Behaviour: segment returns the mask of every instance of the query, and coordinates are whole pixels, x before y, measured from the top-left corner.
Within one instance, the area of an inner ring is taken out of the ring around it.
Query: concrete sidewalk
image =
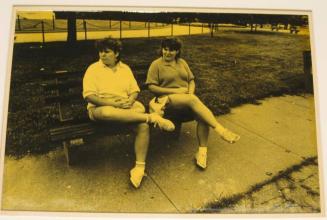
[[[6,156],[5,161],[2,209],[7,210],[60,211],[95,212],[109,212],[182,213],[195,211],[209,203],[215,201],[248,191],[253,185],[266,181],[279,173],[295,164],[301,163],[305,158],[317,156],[317,152],[314,105],[313,96],[287,96],[271,98],[263,100],[261,105],[253,105],[249,104],[233,109],[230,114],[219,117],[221,123],[241,135],[240,141],[232,145],[225,142],[217,135],[212,132],[209,139],[208,168],[204,171],[199,170],[194,163],[194,154],[197,148],[197,142],[195,136],[195,122],[184,123],[181,137],[179,141],[170,142],[158,135],[154,135],[148,156],[147,167],[148,176],[144,178],[140,189],[133,189],[129,183],[129,169],[133,167],[134,159],[132,144],[132,138],[124,137],[124,141],[120,141],[115,138],[106,138],[96,141],[92,141],[77,152],[81,158],[79,163],[69,169],[66,165],[62,149],[40,156],[28,156],[16,161]]]

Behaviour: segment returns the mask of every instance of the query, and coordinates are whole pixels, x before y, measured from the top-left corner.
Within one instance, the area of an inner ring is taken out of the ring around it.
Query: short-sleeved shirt
[[[105,65],[101,60],[99,60],[89,66],[85,73],[83,80],[83,96],[84,98],[90,95],[96,95],[99,97],[106,97],[108,94],[120,96],[128,98],[132,93],[140,91],[139,87],[129,66],[121,62],[117,63],[117,68],[115,72],[110,68]],[[95,105],[88,103],[87,109]]]
[[[184,88],[182,87],[188,88],[190,80],[194,80],[194,76],[189,67],[187,63],[184,59],[180,58],[175,62],[171,62],[169,63],[164,61],[162,57],[160,57],[152,62],[148,70],[146,84],[148,85],[152,84],[167,88]]]

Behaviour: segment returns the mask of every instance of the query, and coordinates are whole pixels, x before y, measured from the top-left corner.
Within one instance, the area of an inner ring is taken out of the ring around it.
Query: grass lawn
[[[279,33],[261,32],[256,33],[228,31],[218,31],[215,37],[201,35],[180,37],[183,43],[182,56],[189,64],[196,78],[196,92],[201,99],[216,114],[228,113],[230,108],[245,103],[257,103],[258,99],[270,96],[303,92],[304,88],[304,80],[302,52],[310,49],[309,35],[295,35]],[[52,119],[55,113],[51,109],[44,105],[44,93],[40,85],[41,81],[36,76],[42,67],[44,71],[67,70],[74,70],[85,71],[88,65],[97,60],[98,56],[93,46],[94,41],[80,41],[75,48],[69,48],[63,43],[47,43],[43,48],[39,48],[37,44],[15,44],[12,69],[6,154],[23,155],[29,152],[37,152],[49,150],[44,144],[48,142],[47,130],[54,123]],[[158,57],[161,38],[153,38],[149,39],[123,39],[123,46],[122,61],[131,66],[142,64],[149,65],[151,61]],[[148,68],[134,70],[134,74],[140,83],[144,82],[144,77]],[[150,97],[150,93],[143,93],[139,99],[146,104]]]

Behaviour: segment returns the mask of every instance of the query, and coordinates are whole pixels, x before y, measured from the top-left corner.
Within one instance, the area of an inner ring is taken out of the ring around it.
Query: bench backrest
[[[61,122],[74,120],[76,117],[76,113],[73,109],[77,107],[80,109],[83,105],[85,109],[86,104],[82,96],[82,81],[84,73],[79,71],[75,72],[61,71],[57,71],[53,73],[53,80],[47,83],[45,87],[45,92],[49,94],[46,99],[46,104],[53,105],[57,105],[59,120]],[[74,114],[71,113],[74,112]]]

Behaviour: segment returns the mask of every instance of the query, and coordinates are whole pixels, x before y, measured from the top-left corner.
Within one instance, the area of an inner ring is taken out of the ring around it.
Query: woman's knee
[[[136,112],[141,113],[145,113],[145,108],[143,104],[139,102],[136,101],[132,107],[132,111],[133,110]]]
[[[171,103],[171,105],[178,107],[192,107],[192,106],[197,104],[197,103],[201,102],[197,96],[193,94],[172,94],[174,95],[169,95],[169,103]]]
[[[192,94],[191,93],[188,97],[188,102],[190,106],[193,106],[201,103],[201,101],[196,95]]]
[[[94,118],[99,120],[104,119],[109,119],[111,118],[113,113],[112,114],[111,108],[99,108],[93,111],[93,116],[96,117]]]

